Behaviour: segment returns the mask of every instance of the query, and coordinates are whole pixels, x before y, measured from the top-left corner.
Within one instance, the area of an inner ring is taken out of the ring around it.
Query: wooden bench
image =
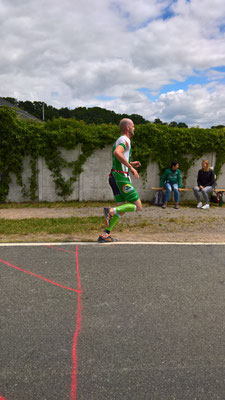
[[[193,191],[193,188],[180,188],[180,191]],[[165,190],[165,188],[157,187],[152,187],[149,189],[156,190]],[[214,189],[213,192],[220,192],[224,193],[225,191],[225,189]]]
[[[221,201],[219,203],[222,207],[223,201],[223,195],[225,191],[225,189],[215,189],[211,192],[213,193],[214,192],[221,193]],[[193,191],[193,188],[180,188],[181,193],[182,191],[184,192]],[[165,190],[165,188],[157,187],[152,187],[149,189],[156,190]]]
[[[180,188],[180,191],[193,191],[193,189],[191,188]],[[157,187],[152,187],[149,189],[156,190],[165,190],[165,188]]]

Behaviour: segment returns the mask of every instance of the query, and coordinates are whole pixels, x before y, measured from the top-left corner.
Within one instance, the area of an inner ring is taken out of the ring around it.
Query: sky
[[[82,0],[0,0],[0,97],[13,97],[19,100],[42,101],[57,108],[66,107],[70,108],[99,106],[118,113],[139,114],[151,122],[158,118],[165,122],[184,122],[190,126],[210,127],[214,125],[225,125],[225,0]]]

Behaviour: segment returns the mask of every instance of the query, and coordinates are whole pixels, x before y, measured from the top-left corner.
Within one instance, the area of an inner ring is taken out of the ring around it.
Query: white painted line
[[[210,243],[204,242],[171,242],[119,242],[109,243],[87,242],[51,242],[53,243],[48,242],[36,243],[29,242],[27,243],[0,243],[0,247],[25,246],[65,246],[78,245],[83,246],[92,245],[96,245],[100,247],[104,245],[104,246],[115,245],[179,245],[196,246],[200,246],[225,245],[225,242],[208,242]]]

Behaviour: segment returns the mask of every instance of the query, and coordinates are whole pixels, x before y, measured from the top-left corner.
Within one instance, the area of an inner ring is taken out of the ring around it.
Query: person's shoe
[[[108,208],[104,208],[104,219],[106,227],[109,227],[110,222],[110,218],[111,219],[113,215],[110,213],[110,209]]]
[[[202,202],[198,202],[197,207],[197,208],[201,208],[203,205],[203,203]]]
[[[177,203],[176,202],[174,207],[175,209],[179,209],[179,204]]]
[[[100,235],[97,241],[100,243],[107,243],[114,242],[118,241],[118,239],[112,238],[110,234],[104,234]]]
[[[164,209],[167,207],[167,203],[163,203],[162,206],[163,210]]]
[[[202,209],[209,209],[210,208],[209,204],[205,204],[205,205],[200,208]]]

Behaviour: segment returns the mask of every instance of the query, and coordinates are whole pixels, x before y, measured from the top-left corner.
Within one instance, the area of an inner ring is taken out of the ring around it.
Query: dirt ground
[[[172,203],[165,210],[159,207],[145,205],[141,213],[128,213],[123,216],[123,230],[122,232],[119,225],[112,234],[120,241],[131,242],[184,242],[225,243],[225,206],[212,205],[209,210],[203,210],[193,207],[181,206],[177,211],[174,208]],[[20,208],[0,209],[0,218],[9,219],[40,218],[59,218],[75,216],[79,217],[98,216],[103,216],[103,207],[87,207],[75,208],[69,207],[67,208]],[[84,233],[76,234],[70,236],[65,234],[54,235],[40,234],[20,236],[16,235],[0,235],[0,242],[23,242],[27,241],[31,242],[54,241],[96,241],[100,232],[96,231]]]

